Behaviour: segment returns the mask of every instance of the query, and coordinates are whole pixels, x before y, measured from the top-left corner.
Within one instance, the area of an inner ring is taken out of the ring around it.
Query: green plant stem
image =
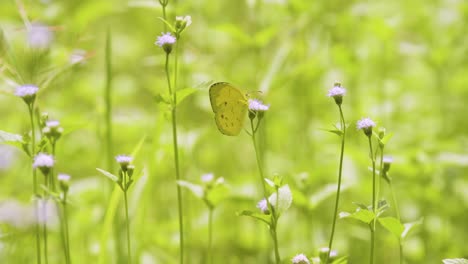
[[[264,197],[269,205],[265,183],[264,176],[263,168],[262,166],[260,153],[257,145],[256,136],[256,132],[258,127],[258,123],[256,127],[254,125],[253,119],[250,119],[251,127],[251,136],[255,151],[257,164],[258,169]],[[280,258],[276,228],[277,224],[277,217],[273,206],[270,206],[272,213],[271,221],[270,226],[270,232],[274,244],[275,256],[275,260],[277,264],[281,262]],[[277,203],[279,199],[278,189],[277,192]]]
[[[389,185],[392,197],[393,203],[395,208],[395,212],[398,220],[401,222],[400,214],[398,204],[396,198],[396,197],[391,180],[387,183],[389,183]],[[400,264],[403,264],[404,260],[403,247],[402,242],[400,237],[399,240],[399,246],[400,260]]]
[[[169,55],[170,54],[166,53],[166,57],[165,68],[168,85],[169,92],[172,96],[171,114],[172,118],[172,127],[173,141],[174,157],[176,176],[176,180],[179,181],[181,177],[180,176],[179,162],[178,151],[177,124],[176,111],[177,99],[176,92],[177,70],[177,63],[178,45],[176,42],[175,49],[175,56],[174,79],[174,92],[171,87],[169,68]],[[178,205],[179,223],[180,251],[180,263],[183,264],[184,262],[184,236],[183,213],[183,207],[182,200],[181,187],[176,184],[177,192]]]
[[[126,218],[127,239],[127,247],[128,261],[127,263],[131,264],[132,262],[131,252],[130,235],[130,229],[128,211],[128,203],[127,194],[127,190],[125,190],[124,193],[125,212]],[[128,176],[126,175],[123,177],[125,178]]]
[[[104,92],[105,106],[105,142],[106,156],[107,168],[112,168],[113,163],[112,152],[113,154],[112,143],[112,103],[111,96],[112,86],[111,88],[112,80],[112,75],[111,52],[111,33],[109,27],[107,30],[105,59],[106,65],[106,83]]]
[[[63,204],[62,202],[63,208],[63,214],[64,220],[63,218],[64,225],[65,247],[65,252],[67,263],[67,264],[71,264],[70,245],[69,233],[68,220],[67,203],[66,201],[67,197],[67,193],[64,193]]]
[[[42,263],[41,262],[41,245],[40,236],[39,213],[38,199],[37,184],[37,175],[36,170],[33,166],[32,170],[33,182],[33,191],[35,207],[36,221],[35,227],[36,231],[36,259],[38,264]],[[33,108],[34,110],[34,102],[28,105],[31,128],[31,164],[33,164],[36,152],[35,143],[35,126],[33,116],[34,118]]]
[[[374,259],[375,234],[376,226],[376,176],[376,172],[375,159],[373,153],[372,143],[371,136],[368,136],[369,145],[370,151],[370,156],[372,163],[373,182],[372,183],[372,208],[374,215],[373,223],[372,224],[370,228],[371,230],[371,241],[370,260],[370,264],[372,264]]]
[[[48,246],[47,217],[47,203],[48,195],[46,190],[44,190],[43,205],[43,229],[44,249],[44,259],[46,264],[48,263]],[[48,180],[49,175],[44,175],[45,177],[45,181],[44,183],[47,189],[49,188],[49,178]]]
[[[341,105],[338,105],[340,114],[340,120],[343,134],[342,132],[341,138],[342,136],[340,155],[339,167],[338,176],[338,183],[336,196],[334,214],[331,234],[330,237],[329,244],[328,248],[329,248],[326,259],[325,264],[327,264],[329,259],[330,253],[332,249],[333,241],[335,230],[338,211],[339,202],[341,186],[342,176],[343,161],[345,142],[346,129],[346,125],[344,117],[342,110]]]
[[[251,135],[255,151],[257,164],[258,169],[260,178],[261,186],[262,184],[263,194],[264,198],[268,200],[266,188],[265,183],[263,171],[260,154],[257,145],[256,138],[255,134],[256,134],[254,125],[253,120],[252,118],[251,121],[251,127],[252,133]]]
[[[52,191],[55,192],[56,188],[55,176],[54,172],[54,168],[51,168],[51,170],[50,175],[51,175],[49,183],[51,185],[49,186]],[[56,142],[54,139],[51,143],[52,147],[52,153],[51,153],[54,158],[56,157]]]
[[[212,228],[213,222],[213,208],[209,208],[209,224],[208,245],[208,260],[210,264],[214,263],[213,262],[212,245],[212,233],[213,226]]]

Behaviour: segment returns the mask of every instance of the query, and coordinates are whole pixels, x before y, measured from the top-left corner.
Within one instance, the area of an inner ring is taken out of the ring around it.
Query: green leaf
[[[100,172],[101,172],[101,173],[112,181],[116,183],[118,183],[119,179],[119,177],[105,170],[99,168],[95,168]]]
[[[386,145],[391,138],[393,137],[393,133],[389,133],[385,135],[380,141],[383,145]]]
[[[203,199],[204,194],[204,190],[202,186],[186,181],[182,180],[178,180],[177,183],[180,186],[186,188],[192,192],[197,198]]]
[[[405,228],[398,219],[397,219],[393,217],[382,217],[384,218],[379,218],[378,220],[382,226],[395,236],[395,237],[399,239]]]
[[[292,202],[292,193],[288,185],[284,185],[278,189],[278,192],[273,193],[268,199],[269,203],[275,208],[275,212],[277,213],[278,217],[287,210],[291,206]]]
[[[158,19],[160,19],[163,23],[167,25],[171,32],[176,32],[175,28],[168,22],[163,18],[162,17],[158,17]]]
[[[418,227],[422,224],[423,220],[422,218],[419,220],[414,222],[406,223],[404,225],[404,230],[402,234],[401,235],[401,239],[403,240],[407,238],[410,233],[410,232],[414,231],[414,229]]]
[[[4,131],[0,130],[0,143],[12,143],[14,142],[21,143],[23,142],[23,138],[21,135],[9,133]]]
[[[179,89],[181,90],[176,91],[177,100],[176,105],[180,104],[183,100],[192,94],[198,91],[198,89],[190,87],[186,87],[188,88]]]
[[[342,256],[344,257],[341,257],[333,261],[332,264],[347,264],[348,262],[347,256]]]
[[[444,259],[443,262],[445,264],[468,264],[468,260],[463,258],[457,258],[455,259]]]
[[[351,213],[345,212],[341,212],[339,215],[340,218],[349,218],[358,220],[364,223],[368,224],[373,220],[375,216],[373,212],[366,209],[364,209],[358,208],[355,212]]]
[[[274,188],[275,184],[273,181],[267,178],[264,178],[265,182],[271,187]]]
[[[268,225],[270,225],[271,219],[271,215],[267,215],[260,213],[253,212],[248,210],[243,210],[245,211],[238,212],[237,215],[240,216],[249,216],[266,223]]]
[[[362,203],[354,202],[352,203],[356,205],[360,208],[365,210],[372,209],[370,208],[366,205]]]

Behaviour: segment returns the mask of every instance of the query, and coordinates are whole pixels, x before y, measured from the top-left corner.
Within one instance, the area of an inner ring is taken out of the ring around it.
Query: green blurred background
[[[326,94],[336,79],[348,90],[342,107],[350,127],[345,151],[344,186],[340,211],[354,211],[354,202],[370,203],[371,179],[366,138],[354,128],[357,120],[367,115],[394,135],[385,150],[395,159],[391,171],[404,223],[423,219],[423,223],[405,243],[406,263],[440,263],[443,258],[468,257],[468,215],[468,121],[468,2],[462,0],[366,1],[249,0],[227,1],[181,1],[169,0],[168,17],[171,22],[176,15],[191,15],[193,23],[184,33],[181,44],[178,88],[195,87],[198,91],[179,104],[178,115],[182,178],[200,183],[200,176],[208,172],[224,177],[230,189],[230,197],[217,208],[214,215],[214,263],[269,263],[273,253],[267,226],[247,217],[236,217],[236,212],[246,209],[255,210],[256,203],[261,198],[254,151],[249,137],[244,133],[237,137],[224,137],[215,127],[206,85],[213,81],[228,81],[247,91],[263,91],[255,94],[271,106],[261,130],[261,141],[267,177],[280,174],[295,192],[292,208],[280,219],[278,230],[281,256],[286,262],[299,252],[315,257],[319,248],[327,245],[332,219],[339,153],[339,137],[321,130],[339,122],[337,106]],[[41,88],[37,101],[40,110],[61,121],[66,133],[57,145],[57,171],[72,174],[70,220],[72,258],[74,263],[95,263],[103,253],[110,263],[119,263],[119,249],[125,252],[125,224],[116,220],[105,249],[100,248],[104,217],[113,185],[95,169],[117,171],[117,163],[110,169],[105,160],[104,134],[105,40],[109,29],[112,41],[113,155],[131,152],[142,138],[144,143],[135,160],[139,180],[130,191],[132,240],[135,258],[141,263],[175,263],[178,259],[178,229],[171,132],[166,105],[157,103],[157,95],[167,91],[164,69],[165,53],[153,43],[163,30],[159,1],[134,1],[56,0],[24,1],[2,0],[0,4],[0,25],[2,32],[0,87],[0,130],[20,134],[30,131],[27,108],[13,93],[18,84],[35,83]],[[34,231],[31,221],[31,180],[29,159],[21,150],[9,145],[0,145],[0,263],[33,263],[35,258]],[[202,202],[184,190],[187,263],[206,263],[207,227],[208,212]],[[356,221],[338,220],[335,242],[339,255],[349,255],[349,263],[365,263],[368,257],[369,229]],[[50,47],[39,51],[27,45],[25,20],[49,26],[53,37]],[[380,227],[377,239],[376,263],[398,263],[398,241]],[[50,263],[63,263],[57,225],[51,225]],[[381,194],[389,200],[389,192],[384,188]],[[395,215],[392,207],[385,215]],[[122,233],[114,242],[114,233]]]

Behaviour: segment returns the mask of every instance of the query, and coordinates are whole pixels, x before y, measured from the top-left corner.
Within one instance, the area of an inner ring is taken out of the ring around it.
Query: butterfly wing
[[[242,129],[247,111],[247,100],[242,91],[228,83],[220,82],[212,85],[209,92],[211,105],[214,113],[215,113],[215,121],[217,126],[221,133],[231,136],[235,136],[239,134]]]

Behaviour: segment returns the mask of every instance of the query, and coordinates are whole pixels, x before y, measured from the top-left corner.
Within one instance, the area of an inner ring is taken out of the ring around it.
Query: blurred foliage
[[[343,102],[344,115],[350,125],[345,152],[344,187],[340,211],[355,211],[354,202],[370,202],[371,184],[366,137],[354,129],[355,120],[367,115],[394,135],[385,148],[395,159],[391,172],[404,223],[423,219],[421,227],[405,240],[406,263],[441,263],[443,259],[468,257],[465,240],[468,236],[468,125],[465,114],[468,110],[468,2],[461,0],[367,1],[246,0],[238,1],[183,1],[169,0],[168,20],[178,15],[191,15],[193,23],[182,38],[178,88],[198,89],[179,104],[178,114],[181,148],[182,179],[195,183],[207,171],[223,177],[230,188],[229,197],[217,207],[214,216],[214,263],[269,263],[273,251],[266,226],[235,213],[254,206],[261,197],[253,147],[246,134],[234,138],[221,135],[215,126],[206,87],[210,81],[228,81],[261,98],[271,106],[261,130],[266,176],[282,175],[293,191],[293,204],[278,224],[280,251],[285,263],[298,252],[317,257],[319,248],[327,245],[333,213],[333,199],[339,155],[339,137],[323,131],[339,121],[338,111],[332,99],[325,96],[335,80],[340,80],[348,92]],[[37,105],[53,119],[59,119],[66,132],[57,147],[57,170],[72,175],[70,230],[72,257],[74,263],[92,263],[105,252],[113,263],[119,263],[117,250],[125,249],[124,222],[115,221],[109,231],[112,215],[123,216],[120,193],[112,191],[112,184],[97,172],[96,167],[116,172],[117,164],[107,168],[104,147],[105,42],[107,29],[112,33],[113,154],[130,153],[142,138],[147,137],[135,160],[137,181],[129,192],[133,246],[140,263],[174,263],[178,258],[178,230],[171,133],[166,105],[158,103],[167,91],[164,69],[164,52],[153,43],[163,29],[161,9],[157,0],[76,1],[70,0],[8,0],[0,2],[0,130],[21,135],[29,130],[27,107],[12,94],[17,85],[35,82],[40,88]],[[0,145],[0,263],[34,263],[34,228],[25,219],[30,216],[31,182],[29,158],[12,145]],[[206,263],[208,210],[186,190],[184,194],[188,263]],[[349,263],[361,263],[368,255],[368,229],[351,221],[338,220],[335,244],[340,256],[349,256]],[[398,241],[380,226],[377,234],[376,263],[398,263]],[[31,48],[27,43],[28,27],[35,23],[47,26],[53,34],[51,46],[45,49]],[[62,256],[57,226],[52,226],[50,244],[50,263],[62,263]],[[383,198],[391,198],[388,189],[382,188]],[[393,216],[391,207],[383,216]]]

